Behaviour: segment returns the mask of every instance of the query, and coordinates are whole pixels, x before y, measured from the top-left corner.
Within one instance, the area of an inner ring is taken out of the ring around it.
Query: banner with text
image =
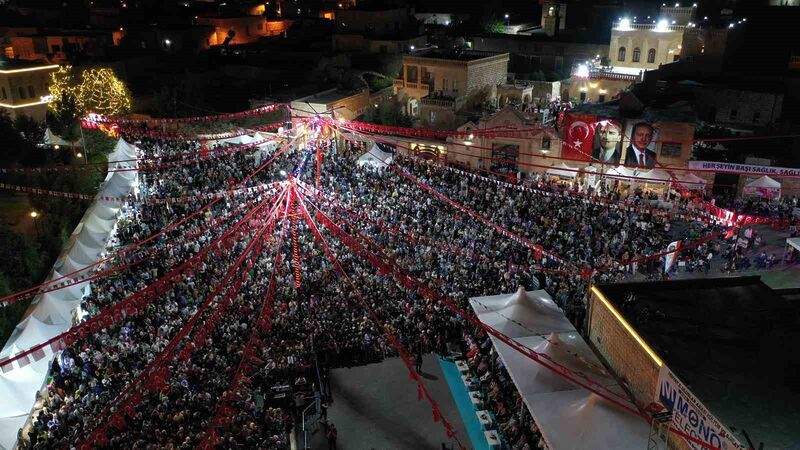
[[[706,170],[712,170],[719,173],[731,173],[760,175],[800,177],[800,168],[792,168],[753,165],[722,162],[706,161],[689,161],[688,164],[689,169]]]
[[[661,404],[672,413],[672,425],[678,430],[703,441],[714,447],[726,450],[741,450],[745,449],[725,426],[721,424],[675,375],[664,365],[660,370],[655,396],[657,402]],[[699,444],[686,440],[690,448],[697,450],[704,450],[704,447]]]

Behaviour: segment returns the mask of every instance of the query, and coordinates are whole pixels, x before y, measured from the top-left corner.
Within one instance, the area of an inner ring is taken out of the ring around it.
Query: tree
[[[411,118],[403,112],[402,106],[397,100],[388,100],[379,104],[378,108],[368,110],[364,115],[363,119],[365,122],[384,125],[405,127],[409,127],[413,124]]]
[[[51,74],[51,82],[49,90],[52,97],[49,107],[53,114],[60,119],[69,123],[75,122],[77,118],[82,117],[89,113],[95,113],[112,116],[124,114],[130,111],[131,107],[130,93],[125,84],[117,78],[113,70],[109,68],[91,68],[79,70],[75,69],[71,66],[63,66]]]

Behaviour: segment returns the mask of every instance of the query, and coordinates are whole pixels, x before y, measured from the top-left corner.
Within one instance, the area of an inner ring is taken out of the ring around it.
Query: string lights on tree
[[[118,115],[128,113],[131,108],[131,96],[125,84],[117,77],[111,68],[96,68],[77,70],[70,66],[63,66],[51,74],[51,81],[49,92],[52,97],[49,107],[59,117],[71,116],[78,117],[91,113],[96,113],[106,115]]]

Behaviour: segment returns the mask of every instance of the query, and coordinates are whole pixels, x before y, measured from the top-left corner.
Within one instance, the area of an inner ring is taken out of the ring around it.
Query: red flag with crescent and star
[[[590,161],[591,157],[595,125],[598,118],[594,115],[573,114],[567,113],[564,130],[564,135],[562,147],[562,158],[585,161]]]

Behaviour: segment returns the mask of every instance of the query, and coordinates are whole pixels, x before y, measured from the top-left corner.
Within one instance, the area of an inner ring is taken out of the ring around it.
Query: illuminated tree
[[[131,101],[129,91],[123,82],[117,78],[112,69],[107,68],[83,70],[82,80],[77,92],[77,105],[82,114],[92,112],[109,116],[115,116],[129,112],[131,108]]]
[[[96,113],[111,116],[119,115],[129,112],[131,108],[130,94],[124,83],[116,77],[112,69],[102,68],[83,69],[78,72],[72,66],[63,66],[57,71],[51,74],[50,94],[52,98],[49,107],[54,114],[63,119],[72,119],[83,116],[89,113]]]
[[[49,88],[49,93],[51,97],[49,108],[57,117],[67,120],[73,120],[78,114],[78,110],[76,102],[77,82],[72,66],[62,66],[56,71],[50,74],[51,80]]]

